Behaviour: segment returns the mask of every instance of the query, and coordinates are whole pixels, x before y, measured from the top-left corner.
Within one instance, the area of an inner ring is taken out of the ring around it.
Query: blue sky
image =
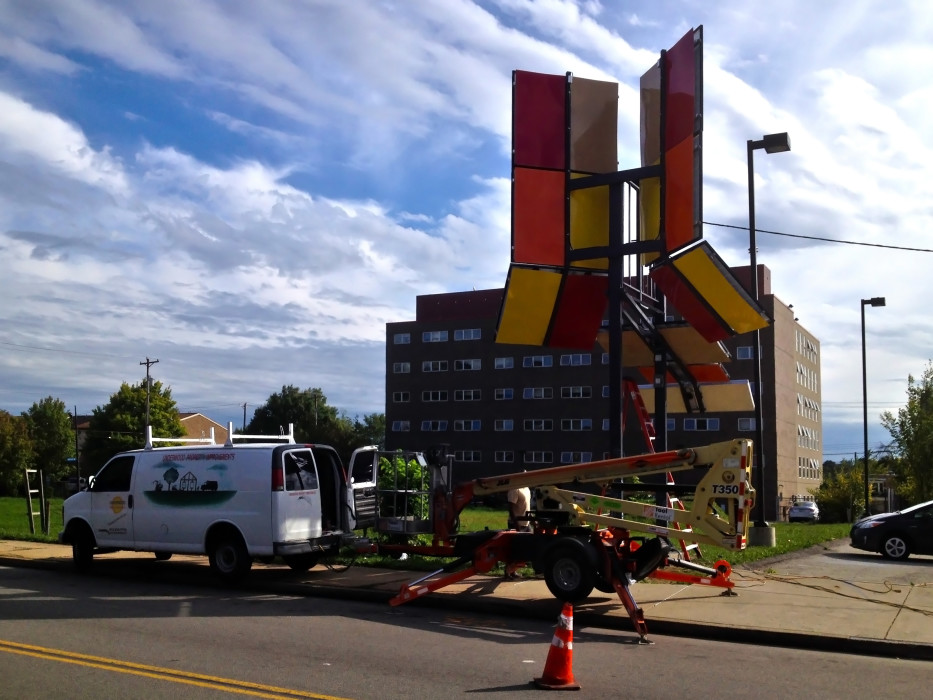
[[[509,170],[511,71],[518,69],[617,81],[620,85],[619,167],[638,165],[638,79],[688,28],[703,24],[705,42],[704,217],[709,223],[747,224],[745,140],[781,130],[791,133],[792,153],[756,157],[757,227],[793,236],[758,234],[758,261],[772,268],[772,290],[822,342],[824,454],[831,459],[862,451],[860,298],[886,296],[887,307],[867,309],[870,443],[888,440],[876,417],[903,404],[908,374],[921,375],[930,358],[931,237],[933,18],[925,2],[847,2],[511,0],[420,2],[193,0],[0,0],[0,340],[0,407],[16,414],[50,394],[84,414],[105,403],[122,381],[139,382],[145,358],[160,359],[152,374],[171,387],[180,409],[237,422],[285,384],[322,388],[331,403],[350,415],[384,411],[384,323],[412,319],[417,294],[501,287],[509,261]],[[708,224],[704,233],[728,264],[748,264],[747,232]],[[798,236],[838,239],[866,245],[827,243]]]

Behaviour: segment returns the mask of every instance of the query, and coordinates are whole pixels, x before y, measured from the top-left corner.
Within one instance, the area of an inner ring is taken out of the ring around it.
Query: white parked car
[[[799,501],[790,507],[788,514],[788,522],[817,522],[819,519],[819,510],[817,504],[811,501]]]

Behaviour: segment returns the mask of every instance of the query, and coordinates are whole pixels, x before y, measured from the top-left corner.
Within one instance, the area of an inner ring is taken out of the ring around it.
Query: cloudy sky
[[[0,407],[16,415],[49,394],[84,414],[105,403],[122,382],[140,382],[149,357],[154,377],[171,387],[180,408],[238,424],[283,384],[322,388],[331,403],[351,416],[384,410],[384,323],[414,319],[415,295],[502,287],[509,260],[509,173],[511,74],[514,68],[620,82],[619,167],[638,166],[638,79],[686,30],[703,24],[705,41],[704,234],[729,265],[748,262],[747,225],[746,140],[779,130],[791,133],[792,153],[755,156],[757,224],[759,261],[772,269],[772,290],[822,342],[824,454],[836,459],[862,451],[860,298],[886,296],[886,308],[866,308],[871,444],[888,440],[877,415],[903,405],[908,375],[920,376],[933,353],[929,305],[933,295],[933,16],[926,1],[698,0],[445,0],[441,2],[338,0],[0,0]]]

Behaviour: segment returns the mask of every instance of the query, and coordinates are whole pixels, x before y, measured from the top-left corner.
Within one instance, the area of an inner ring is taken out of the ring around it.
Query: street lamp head
[[[883,307],[886,305],[886,301],[884,297],[876,297],[868,299],[862,299],[861,302],[863,306],[868,305],[875,307]]]
[[[776,153],[787,152],[791,150],[789,136],[787,132],[764,135],[761,142],[765,152],[769,154]]]

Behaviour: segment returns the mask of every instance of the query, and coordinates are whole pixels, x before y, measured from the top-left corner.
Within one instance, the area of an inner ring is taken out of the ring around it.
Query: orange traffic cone
[[[536,686],[543,689],[566,690],[579,690],[581,686],[574,681],[572,670],[572,662],[573,612],[571,603],[564,603],[562,611],[551,644],[546,662],[543,676],[533,681]]]

